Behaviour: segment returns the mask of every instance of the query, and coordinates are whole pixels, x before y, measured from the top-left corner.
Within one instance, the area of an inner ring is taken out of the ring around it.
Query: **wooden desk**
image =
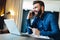
[[[0,40],[53,40],[51,39],[47,39],[39,38],[27,37],[19,36],[11,34],[0,34]]]

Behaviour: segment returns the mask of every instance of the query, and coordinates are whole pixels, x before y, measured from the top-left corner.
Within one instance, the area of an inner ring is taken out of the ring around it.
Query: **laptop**
[[[20,32],[17,27],[17,26],[14,21],[13,19],[4,19],[4,21],[6,25],[6,26],[11,34],[19,35],[24,36],[28,36],[29,38],[30,35],[26,33],[20,33]]]
[[[31,35],[27,33],[20,33],[18,29],[16,24],[15,23],[13,19],[4,19],[4,21],[6,25],[6,26],[8,29],[11,35],[12,34],[21,36],[30,37],[34,37],[39,38],[50,39],[49,37],[45,36],[41,36]]]

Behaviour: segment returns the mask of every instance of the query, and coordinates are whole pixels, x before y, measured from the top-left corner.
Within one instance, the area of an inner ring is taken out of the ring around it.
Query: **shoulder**
[[[53,17],[54,17],[54,13],[49,11],[47,11],[46,10],[45,15],[50,18]]]
[[[46,12],[46,16],[47,20],[52,21],[56,21],[57,19],[54,13],[52,12]]]

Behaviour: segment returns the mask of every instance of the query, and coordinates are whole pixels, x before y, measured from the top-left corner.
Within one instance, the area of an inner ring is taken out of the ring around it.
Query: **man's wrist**
[[[28,18],[26,19],[32,19],[30,18],[26,17]]]

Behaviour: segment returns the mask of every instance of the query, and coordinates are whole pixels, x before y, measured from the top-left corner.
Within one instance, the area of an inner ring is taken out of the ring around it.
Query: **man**
[[[29,34],[32,34],[33,33],[32,29],[35,28],[40,32],[40,35],[52,37],[56,38],[54,37],[59,33],[59,29],[57,20],[53,14],[54,13],[49,12],[45,12],[44,10],[45,6],[43,2],[41,1],[34,1],[33,4],[33,10],[31,11],[29,11],[27,18],[28,31]],[[31,21],[32,17],[34,19],[32,23],[31,25]]]

